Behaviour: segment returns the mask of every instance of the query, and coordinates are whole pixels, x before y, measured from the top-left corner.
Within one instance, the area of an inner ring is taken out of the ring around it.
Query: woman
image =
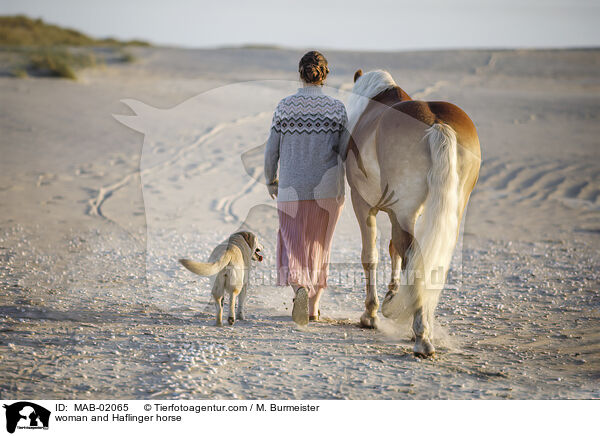
[[[292,286],[295,293],[292,317],[297,324],[306,325],[309,320],[319,320],[319,301],[326,286],[333,233],[344,203],[344,174],[341,156],[345,148],[342,144],[347,118],[345,107],[342,102],[324,94],[322,87],[329,71],[325,57],[317,51],[309,51],[299,61],[299,74],[303,85],[296,93],[281,100],[275,111],[265,153],[265,176],[271,198],[277,198],[279,222],[277,249],[278,286]],[[279,165],[279,177],[276,173]]]

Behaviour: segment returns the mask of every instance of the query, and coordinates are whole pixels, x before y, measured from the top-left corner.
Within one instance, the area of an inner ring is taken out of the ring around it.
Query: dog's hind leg
[[[216,326],[222,326],[223,304],[223,296],[219,297],[215,297],[216,315]]]
[[[222,320],[224,300],[223,281],[222,277],[220,275],[216,277],[212,287],[212,296],[215,301],[216,311],[216,326],[222,326]]]
[[[234,289],[230,294],[229,314],[229,318],[228,319],[229,325],[233,325],[235,323],[235,319],[236,303],[237,297],[240,292],[240,290],[238,289]]]
[[[237,317],[240,321],[245,319],[245,304],[247,288],[247,285],[244,285],[241,290],[238,297]]]

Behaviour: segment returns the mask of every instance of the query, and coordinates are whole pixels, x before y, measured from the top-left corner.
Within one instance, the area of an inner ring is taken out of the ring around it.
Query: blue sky
[[[371,50],[408,50],[450,48],[581,47],[600,46],[600,0],[395,0],[334,0],[321,2],[273,0],[212,0],[208,1],[170,0],[1,0],[0,15],[10,15],[20,13],[80,30],[97,37],[113,36],[124,39],[141,38],[157,44],[191,47],[212,47],[248,44],[272,44],[297,48],[318,47],[322,49]]]

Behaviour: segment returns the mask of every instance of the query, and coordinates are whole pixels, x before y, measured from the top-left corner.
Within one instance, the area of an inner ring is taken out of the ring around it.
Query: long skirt
[[[278,202],[279,229],[277,240],[277,285],[282,286],[293,284],[304,286],[307,290],[310,298],[315,296],[319,288],[326,288],[331,247],[334,230],[343,208],[343,198],[340,202],[335,198],[326,199],[291,201]]]

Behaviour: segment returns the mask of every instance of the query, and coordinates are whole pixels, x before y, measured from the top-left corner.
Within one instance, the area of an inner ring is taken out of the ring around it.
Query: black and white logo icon
[[[50,416],[51,412],[45,408],[30,402],[21,401],[8,405],[2,405],[6,410],[6,428],[9,433],[14,433],[16,429],[48,429]]]

